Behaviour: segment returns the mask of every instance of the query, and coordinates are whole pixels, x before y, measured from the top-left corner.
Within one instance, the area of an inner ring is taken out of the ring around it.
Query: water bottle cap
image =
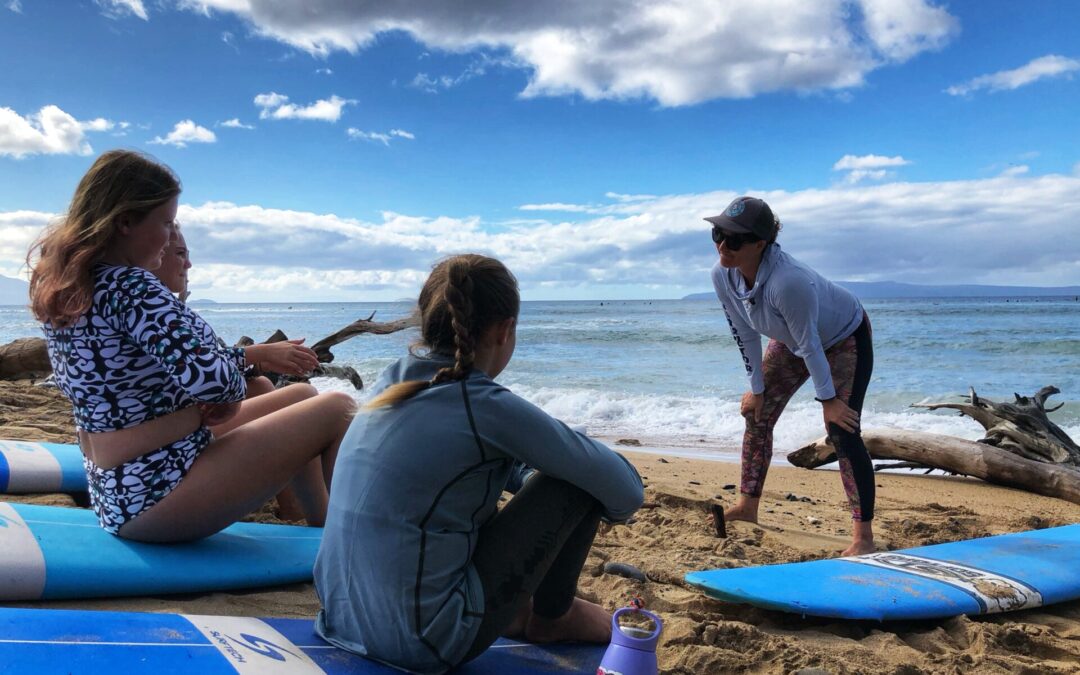
[[[612,643],[625,647],[642,651],[655,652],[662,629],[662,621],[658,616],[649,611],[632,607],[624,607],[615,612],[612,619]],[[640,613],[652,620],[654,627],[653,631],[631,626],[621,626],[618,619],[626,613]]]

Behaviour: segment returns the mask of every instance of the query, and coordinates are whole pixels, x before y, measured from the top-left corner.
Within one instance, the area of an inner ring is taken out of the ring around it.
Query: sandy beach
[[[598,536],[580,583],[581,594],[614,610],[636,594],[666,621],[658,659],[664,674],[741,673],[1080,673],[1080,601],[984,618],[959,617],[941,621],[896,623],[846,622],[806,618],[714,601],[683,584],[682,575],[693,570],[809,560],[835,556],[850,538],[850,518],[837,472],[774,466],[764,492],[761,525],[730,523],[727,539],[716,538],[707,513],[712,503],[730,504],[735,498],[739,467],[734,463],[634,452],[632,446],[612,444],[631,458],[646,481],[646,504],[630,524],[607,527]],[[876,527],[879,549],[894,549],[1080,522],[1080,506],[963,478],[898,474],[879,474]],[[312,584],[302,584],[250,592],[45,603],[13,603],[9,605],[311,618],[319,606]],[[71,442],[70,406],[59,392],[22,383],[0,382],[0,438]],[[603,573],[604,562],[632,563],[650,578],[646,583]],[[75,506],[67,495],[40,495],[7,500]],[[269,506],[252,518],[273,521],[273,510]]]

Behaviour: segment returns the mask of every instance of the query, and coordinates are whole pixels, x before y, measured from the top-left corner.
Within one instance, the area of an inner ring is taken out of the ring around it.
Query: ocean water
[[[717,301],[523,302],[516,355],[498,380],[551,414],[605,438],[637,438],[647,445],[728,458],[738,449],[743,423],[737,408],[748,381]],[[1028,396],[1049,383],[1063,391],[1050,402],[1066,404],[1049,417],[1074,438],[1080,438],[1080,303],[1071,298],[906,299],[864,301],[874,328],[875,366],[863,414],[863,428],[886,426],[977,439],[983,434],[977,422],[948,411],[933,412],[910,407],[920,401],[955,401],[971,387],[984,397],[1010,400],[1014,392]],[[403,303],[228,304],[203,305],[196,308],[230,344],[245,334],[261,342],[278,327],[291,337],[306,337],[311,343],[374,311],[376,320],[391,320],[406,315],[412,306]],[[385,336],[361,335],[334,348],[336,363],[353,366],[370,385],[384,367],[403,355],[419,334],[412,330]],[[778,456],[823,434],[820,410],[809,383],[793,399],[774,432]],[[25,307],[0,307],[0,345],[18,337],[41,335]],[[322,390],[352,390],[346,382],[321,377],[314,383]],[[362,401],[366,393],[353,392]]]

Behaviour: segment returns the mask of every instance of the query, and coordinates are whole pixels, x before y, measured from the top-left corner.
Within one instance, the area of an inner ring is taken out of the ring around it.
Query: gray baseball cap
[[[773,213],[767,203],[755,197],[743,196],[737,198],[729,204],[722,214],[704,219],[725,231],[737,234],[747,233],[766,241],[770,240],[776,233],[776,223]]]

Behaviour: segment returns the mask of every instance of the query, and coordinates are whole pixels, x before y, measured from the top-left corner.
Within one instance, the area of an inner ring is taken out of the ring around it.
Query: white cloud
[[[1033,60],[1021,67],[980,76],[962,84],[949,87],[945,90],[949,95],[960,96],[983,90],[994,92],[1016,89],[1043,79],[1066,76],[1080,69],[1080,60],[1072,59],[1057,55],[1047,55]]]
[[[493,67],[510,67],[519,68],[526,65],[515,59],[511,58],[499,58],[483,52],[457,76],[443,75],[434,77],[424,72],[418,73],[408,85],[432,94],[455,87],[475,78],[483,76]]]
[[[528,211],[549,211],[560,212],[583,213],[593,211],[595,207],[587,205],[574,204],[558,202],[551,203],[525,204],[518,207],[519,210]]]
[[[612,289],[649,288],[672,297],[709,288],[708,271],[716,258],[703,217],[720,211],[737,193],[725,190],[698,194],[666,195],[602,208],[575,222],[545,219],[487,224],[476,218],[406,215],[387,211],[371,222],[342,216],[218,202],[181,206],[179,217],[197,261],[191,276],[200,296],[218,299],[389,299],[415,294],[436,259],[451,254],[475,250],[502,258],[520,279],[526,298],[561,297],[575,293],[604,298]],[[779,238],[785,250],[829,277],[840,280],[1057,285],[1080,285],[1080,238],[1075,236],[1075,223],[1080,222],[1080,166],[1073,175],[1008,174],[973,180],[829,187],[797,191],[757,190],[749,192],[767,200],[786,225]],[[34,212],[0,213],[0,269],[17,269],[31,240],[52,216]],[[1016,237],[1018,222],[1039,237]]]
[[[254,98],[254,102],[257,107],[268,109],[280,107],[288,101],[288,96],[272,92],[265,94],[259,94]]]
[[[861,156],[849,155],[844,156],[833,165],[833,171],[848,171],[843,180],[849,184],[856,184],[866,179],[881,181],[893,175],[887,168],[909,165],[910,161],[905,159],[901,156],[888,157],[870,154]]]
[[[1002,171],[1001,176],[1018,176],[1026,174],[1030,172],[1030,167],[1026,165],[1015,165],[1017,166],[1012,166]]]
[[[236,39],[233,33],[229,31],[223,31],[221,34],[221,41],[231,48],[236,52],[239,53],[239,48],[236,43]]]
[[[288,102],[288,96],[273,92],[266,94],[260,94],[255,97],[254,102],[260,109],[260,119],[302,119],[335,122],[339,120],[346,105],[356,104],[355,100],[341,98],[334,94],[328,99],[323,99],[306,106],[300,106]]]
[[[316,74],[326,75],[328,76],[333,74],[333,70],[327,67],[325,68],[319,68],[315,70]]]
[[[156,137],[148,143],[153,144],[172,145],[178,148],[184,148],[189,143],[215,143],[217,139],[215,134],[210,130],[197,124],[189,119],[178,122],[170,133],[164,137]]]
[[[256,33],[322,56],[340,49],[352,53],[371,45],[382,32],[403,31],[429,47],[454,52],[497,53],[501,61],[531,71],[523,96],[578,94],[588,99],[652,98],[669,107],[718,98],[745,98],[768,92],[834,90],[860,86],[868,74],[881,67],[906,61],[921,52],[941,48],[958,32],[958,22],[935,0],[761,0],[671,0],[661,3],[613,0],[598,3],[561,0],[539,3],[523,0],[500,3],[357,3],[346,0],[187,0],[184,5],[207,14],[212,10],[238,15],[248,21]],[[432,91],[453,86],[477,73],[452,76],[420,73],[411,84]]]
[[[113,121],[102,118],[96,118],[96,119],[80,122],[80,126],[84,131],[101,132],[112,130],[116,125]]]
[[[643,194],[624,194],[609,191],[605,193],[605,197],[621,202],[630,202],[648,200],[657,198],[655,195]]]
[[[860,4],[864,17],[865,29],[879,52],[887,59],[898,62],[905,61],[924,51],[941,49],[959,29],[958,21],[943,8],[930,3],[901,0],[862,0]]]
[[[844,156],[834,164],[833,170],[844,170],[877,169],[888,167],[903,166],[911,163],[901,156],[888,157],[871,154],[868,155],[858,156],[848,154]]]
[[[105,16],[115,19],[124,17],[129,15],[133,15],[145,21],[149,19],[146,9],[142,0],[95,0]]]
[[[238,118],[234,118],[221,122],[220,122],[218,126],[229,128],[235,128],[242,129],[251,130],[255,128],[253,125],[249,125],[241,122]]]
[[[387,133],[375,132],[368,132],[355,128],[349,127],[346,132],[347,136],[353,140],[363,140],[380,143],[388,147],[393,138],[402,138],[410,140],[415,140],[415,135],[407,131],[399,129],[393,129]]]
[[[45,227],[56,218],[56,214],[24,210],[9,212],[0,212],[0,269],[7,270],[6,274],[14,277],[19,270],[25,271],[25,259],[30,246]]]
[[[60,154],[89,155],[94,151],[85,136],[85,132],[105,131],[112,128],[112,122],[101,118],[81,122],[55,105],[47,105],[38,112],[24,117],[8,107],[0,107],[0,157],[5,155],[19,158],[36,154]]]
[[[22,13],[22,6],[20,0],[10,0],[6,3],[6,7],[11,11],[17,13]]]

